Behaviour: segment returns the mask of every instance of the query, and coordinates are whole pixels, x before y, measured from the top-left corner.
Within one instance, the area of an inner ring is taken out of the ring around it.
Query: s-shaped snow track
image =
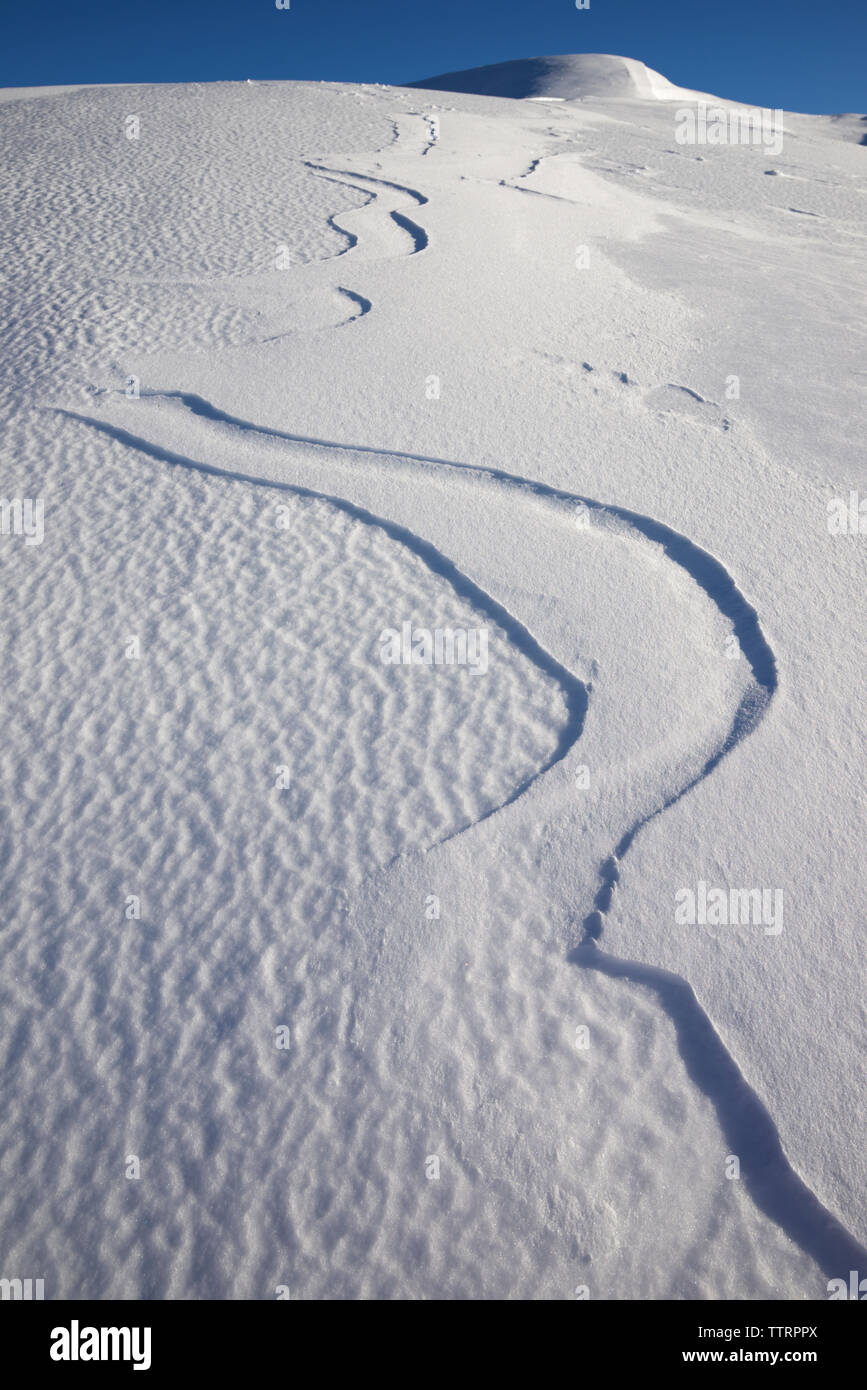
[[[572,964],[650,988],[673,1023],[688,1075],[713,1102],[723,1133],[741,1162],[741,1176],[757,1205],[832,1277],[867,1264],[867,1253],[822,1204],[789,1164],[771,1116],[740,1071],[687,981],[673,973],[604,953],[598,946],[619,876],[619,864],[642,828],[697,786],[759,725],[778,687],[777,664],[755,610],[721,561],[684,535],[649,516],[510,473],[446,459],[324,439],[270,428],[230,415],[198,395],[182,391],[144,392],[144,399],[160,400],[205,423],[204,454],[210,438],[244,435],[278,441],[288,449],[383,471],[433,470],[442,477],[471,475],[484,487],[550,508],[552,522],[571,516],[579,506],[661,547],[667,560],[685,572],[729,624],[750,667],[751,679],[731,718],[727,733],[700,770],[629,827],[599,869],[601,881],[592,912],[583,921],[583,939],[566,957]],[[61,413],[165,463],[327,499],[362,522],[379,526],[403,543],[502,626],[521,651],[564,685],[570,717],[556,754],[537,777],[563,758],[581,735],[590,689],[551,656],[522,623],[468,577],[436,545],[387,516],[376,515],[347,498],[298,484],[238,472],[197,459],[105,419],[58,407]],[[383,254],[415,255],[430,245],[426,231],[395,208],[386,209],[392,230],[383,224],[377,198],[425,205],[428,197],[416,190],[370,175],[307,163],[317,175],[351,185],[368,194],[368,206],[342,217],[369,226],[373,214],[380,224],[373,238]],[[361,249],[357,234],[335,222],[351,243],[339,255]],[[394,226],[405,240],[398,246],[393,239]],[[515,790],[510,802],[527,790],[527,783]]]

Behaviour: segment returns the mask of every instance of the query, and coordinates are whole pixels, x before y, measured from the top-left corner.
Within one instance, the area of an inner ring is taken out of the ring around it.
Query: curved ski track
[[[428,198],[417,190],[391,181],[347,170],[335,169],[306,160],[305,166],[322,178],[366,195],[368,201],[365,207],[341,214],[344,218],[368,211],[386,194],[380,190],[388,190],[392,195],[397,194],[401,200],[420,206],[427,204]],[[429,243],[427,234],[423,228],[399,210],[399,206],[387,209],[389,219],[412,239],[413,248],[407,255],[418,254],[426,249]],[[348,254],[358,245],[358,237],[338,221],[335,214],[328,219],[329,224],[349,239],[349,245],[336,254],[340,256]]]

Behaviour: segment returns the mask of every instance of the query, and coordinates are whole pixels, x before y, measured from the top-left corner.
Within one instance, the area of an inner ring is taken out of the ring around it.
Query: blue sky
[[[446,71],[520,57],[571,52],[609,52],[643,60],[678,84],[753,103],[814,112],[867,111],[867,5],[864,0],[733,0],[591,0],[590,10],[576,10],[574,0],[291,0],[291,9],[278,11],[274,0],[77,0],[69,3],[1,0],[0,86],[107,82],[174,81],[258,78],[402,82]]]

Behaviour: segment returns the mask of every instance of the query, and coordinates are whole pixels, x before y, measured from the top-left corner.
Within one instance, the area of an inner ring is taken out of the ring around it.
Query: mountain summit
[[[669,100],[682,97],[688,94],[639,60],[607,54],[567,54],[516,60],[435,76],[407,84],[411,87],[522,99],[526,98],[572,100],[586,97],[601,98]]]

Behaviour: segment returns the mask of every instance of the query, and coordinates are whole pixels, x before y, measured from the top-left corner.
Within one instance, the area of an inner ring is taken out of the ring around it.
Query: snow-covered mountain
[[[678,87],[639,60],[614,55],[592,54],[570,54],[545,56],[499,63],[437,76],[410,83],[411,87],[522,99],[577,100],[591,98],[672,100],[695,94]]]
[[[680,90],[633,59],[575,55],[501,65],[412,87],[256,82],[18,92],[0,105],[7,202],[1,233],[3,741],[0,751],[4,917],[0,1238],[4,1274],[46,1278],[46,1297],[293,1298],[827,1298],[828,1280],[864,1268],[863,597],[867,563],[863,337],[865,155],[858,120],[790,115],[744,125],[734,104]]]

